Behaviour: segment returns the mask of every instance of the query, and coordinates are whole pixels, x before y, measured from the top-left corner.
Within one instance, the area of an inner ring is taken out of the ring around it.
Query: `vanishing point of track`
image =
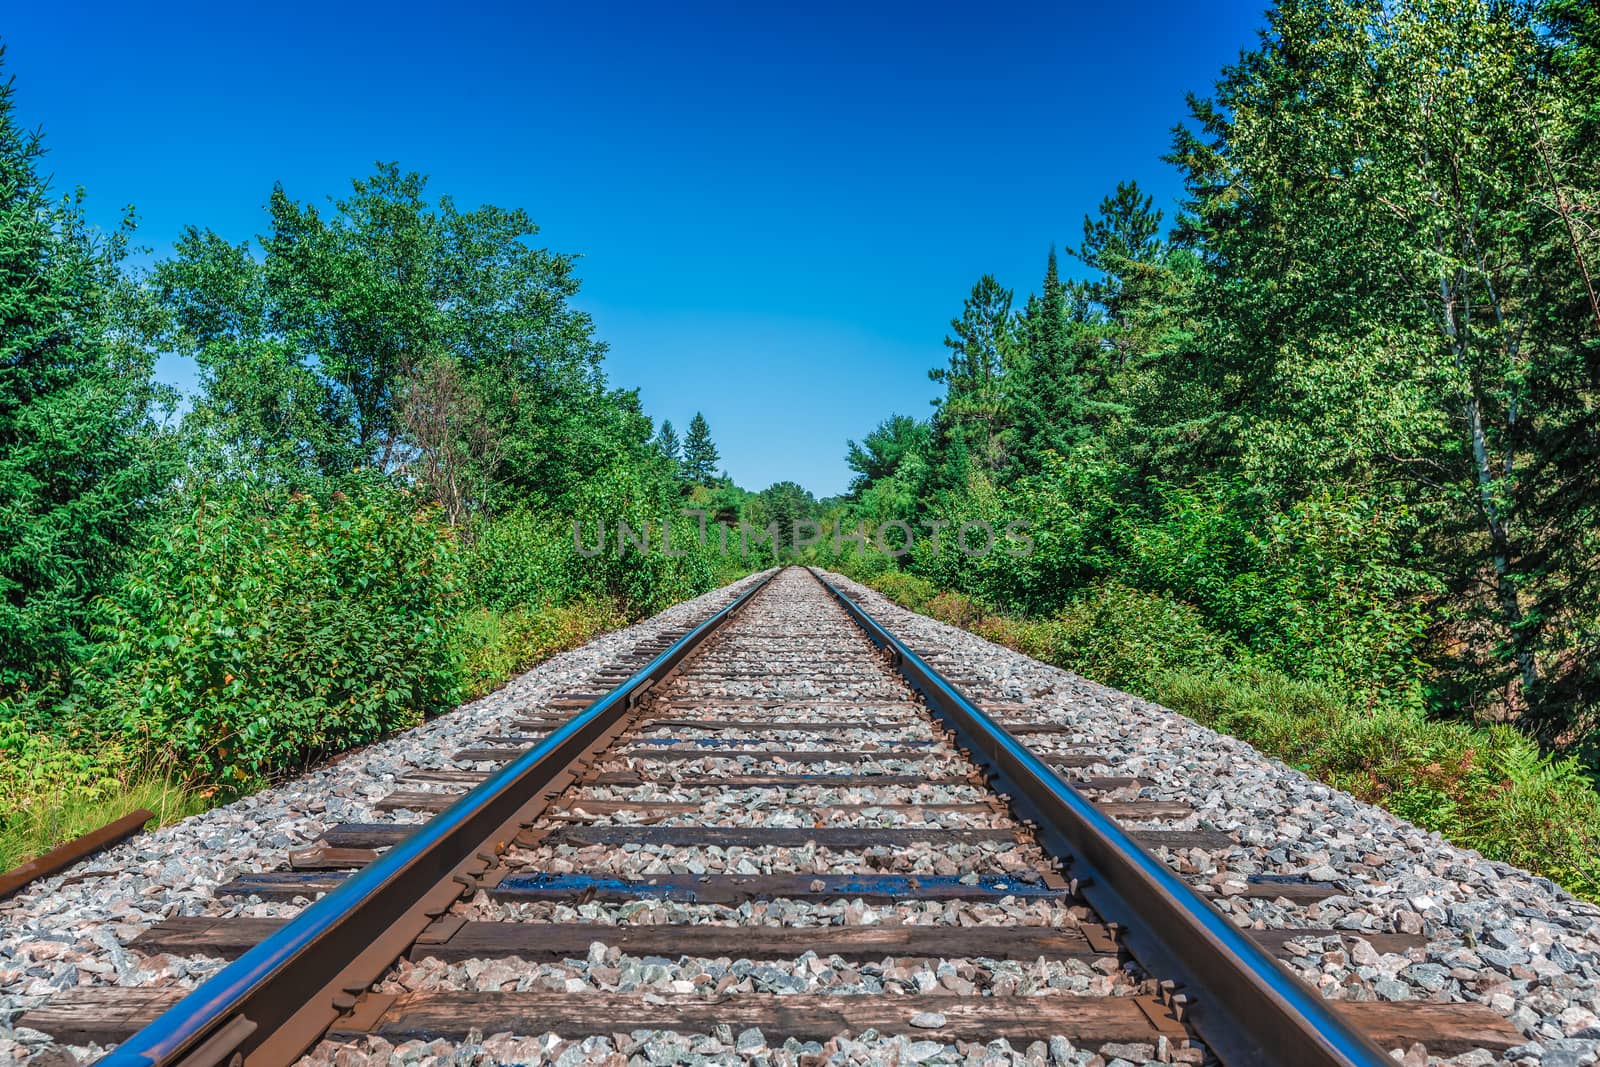
[[[217,891],[240,898],[315,899],[292,918],[168,918],[133,941],[133,950],[232,958],[232,963],[194,991],[89,990],[57,998],[22,1021],[71,1043],[118,1043],[104,1063],[133,1065],[290,1064],[320,1041],[463,1039],[470,1030],[573,1038],[646,1028],[694,1035],[760,1029],[765,1040],[813,1042],[870,1030],[936,1042],[1051,1041],[1186,1062],[1337,1065],[1393,1063],[1384,1050],[1424,1039],[1434,1048],[1506,1047],[1519,1039],[1494,1013],[1456,1004],[1361,1002],[1354,1011],[1319,996],[1276,960],[1289,939],[1335,931],[1246,931],[1193,891],[1162,853],[1207,846],[1217,831],[1161,829],[1183,806],[1137,799],[1138,781],[1094,775],[1095,753],[1074,747],[1071,731],[971,688],[958,669],[948,679],[820,575],[794,566],[764,577],[693,628],[647,642],[592,678],[591,690],[550,700],[439,769],[417,769],[382,806],[402,821],[337,825],[285,870],[243,877]],[[394,969],[421,961],[511,960],[524,969],[596,953],[723,960],[838,960],[843,968],[892,957],[941,960],[933,988],[783,994],[737,991],[737,966],[717,982],[668,995],[405,985]],[[552,919],[552,905],[665,899],[705,909],[700,922],[633,926]],[[739,905],[783,900],[801,907],[848,900],[878,909],[880,923],[771,925]],[[1247,890],[1262,897],[1315,898],[1314,883],[1261,880]],[[917,921],[931,904],[956,909],[956,924]],[[1017,964],[1032,969],[1028,995],[1018,995]],[[1025,922],[993,904],[1025,902]]]

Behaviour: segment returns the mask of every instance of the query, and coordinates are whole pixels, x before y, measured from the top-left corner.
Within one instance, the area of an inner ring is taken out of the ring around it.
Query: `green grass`
[[[511,677],[560,652],[581,646],[600,634],[626,624],[629,620],[619,604],[611,600],[584,599],[562,606],[549,606],[533,611],[520,607],[505,611],[481,610],[470,613],[463,622],[460,641],[464,661],[465,687],[470,699],[498,688]]]
[[[8,870],[78,836],[98,828],[141,808],[155,812],[155,825],[165,825],[207,809],[213,803],[206,795],[159,775],[146,775],[124,782],[103,783],[99,788],[85,791],[60,782],[37,780],[27,783],[27,796],[19,798],[15,793],[6,797],[0,808],[0,870]]]
[[[1162,704],[1220,732],[1240,738],[1309,775],[1482,854],[1544,875],[1580,897],[1600,902],[1600,800],[1591,778],[1576,760],[1550,757],[1512,727],[1431,720],[1413,703],[1378,692],[1341,691],[1267,667],[1233,641],[1208,629],[1196,610],[1165,597],[1111,584],[1084,591],[1052,618],[1020,619],[991,613],[967,597],[939,590],[920,576],[890,572],[867,583],[900,605],[961,627],[1026,654]]]

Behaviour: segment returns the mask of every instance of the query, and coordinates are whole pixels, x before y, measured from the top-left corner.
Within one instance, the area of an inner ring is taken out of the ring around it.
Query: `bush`
[[[480,525],[464,557],[472,604],[498,613],[524,606],[561,602],[574,595],[586,579],[578,564],[584,562],[574,548],[570,522],[566,527],[547,517],[542,519],[526,508]]]
[[[201,780],[236,782],[294,769],[323,754],[381,737],[456,702],[460,675],[455,632],[460,583],[456,537],[434,508],[375,480],[355,478],[310,494],[241,486],[206,492],[135,560],[120,592],[102,604],[97,632],[102,642],[82,691],[107,723]]]
[[[1334,685],[1385,691],[1386,699],[1421,703],[1424,668],[1418,658],[1430,618],[1424,596],[1437,590],[1437,582],[1405,561],[1416,538],[1416,520],[1400,502],[1356,496],[1316,496],[1276,509],[1249,485],[1216,478],[1189,488],[1152,484],[1150,513],[1119,523],[1119,576],[1130,585],[1163,592],[1196,606],[1211,628],[1231,635],[1279,669]]]
[[[928,604],[939,592],[938,588],[926,578],[900,571],[888,571],[870,580],[869,584],[883,595],[915,612],[924,612]]]
[[[1028,654],[1111,685],[1147,691],[1163,674],[1189,664],[1247,660],[1248,654],[1235,643],[1209,629],[1196,609],[1159,595],[1142,592],[1114,582],[1103,582],[1079,594],[1052,618],[1025,624],[1019,635]]]
[[[618,467],[598,474],[579,490],[573,514],[557,519],[572,574],[569,596],[614,596],[638,615],[649,615],[713,589],[724,562],[712,534],[702,546],[696,521],[677,514],[682,505],[676,485],[651,478],[648,472]],[[672,556],[664,550],[663,533],[669,524]],[[621,534],[619,523],[625,523],[633,535],[626,540]],[[637,542],[648,538],[648,551],[638,551]],[[580,553],[577,541],[582,540],[585,551]]]

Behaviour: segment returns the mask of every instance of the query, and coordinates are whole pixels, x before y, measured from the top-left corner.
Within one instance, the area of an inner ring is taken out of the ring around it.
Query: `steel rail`
[[[424,928],[470,887],[527,820],[577,777],[575,766],[616,735],[645,691],[665,678],[709,636],[745,606],[773,577],[769,573],[616,687],[298,915],[291,922],[234,961],[99,1061],[108,1067],[202,1067],[222,1063],[275,1067],[294,1062],[411,944]]]
[[[1185,1019],[1228,1067],[1392,1067],[1394,1061],[1373,1041],[1351,1025],[1323,998],[1247,936],[1213,904],[1196,894],[1183,880],[910,649],[815,568],[808,568],[878,648],[885,649],[898,670],[990,775],[995,789],[1006,794],[1018,819],[1031,822],[1040,846],[1068,864],[1081,892],[1105,921],[1120,924],[1129,951],[1153,976],[1176,979],[1190,999]]]
[[[42,855],[29,860],[10,870],[0,874],[0,901],[35,881],[55,874],[99,851],[112,846],[141,831],[147,823],[156,818],[155,812],[145,809],[137,809],[119,819],[73,839]]]

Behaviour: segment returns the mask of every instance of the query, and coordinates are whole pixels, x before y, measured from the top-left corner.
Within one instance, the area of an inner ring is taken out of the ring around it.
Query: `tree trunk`
[[[1496,473],[1489,452],[1481,403],[1467,357],[1470,340],[1470,323],[1458,318],[1459,291],[1447,277],[1440,277],[1442,323],[1461,382],[1463,413],[1469,434],[1480,509],[1489,538],[1502,621],[1508,633],[1527,707],[1534,709],[1539,685],[1538,667],[1526,629],[1513,567],[1513,547],[1500,506],[1496,499]],[[1507,441],[1505,467],[1508,473],[1512,467],[1511,444]]]

